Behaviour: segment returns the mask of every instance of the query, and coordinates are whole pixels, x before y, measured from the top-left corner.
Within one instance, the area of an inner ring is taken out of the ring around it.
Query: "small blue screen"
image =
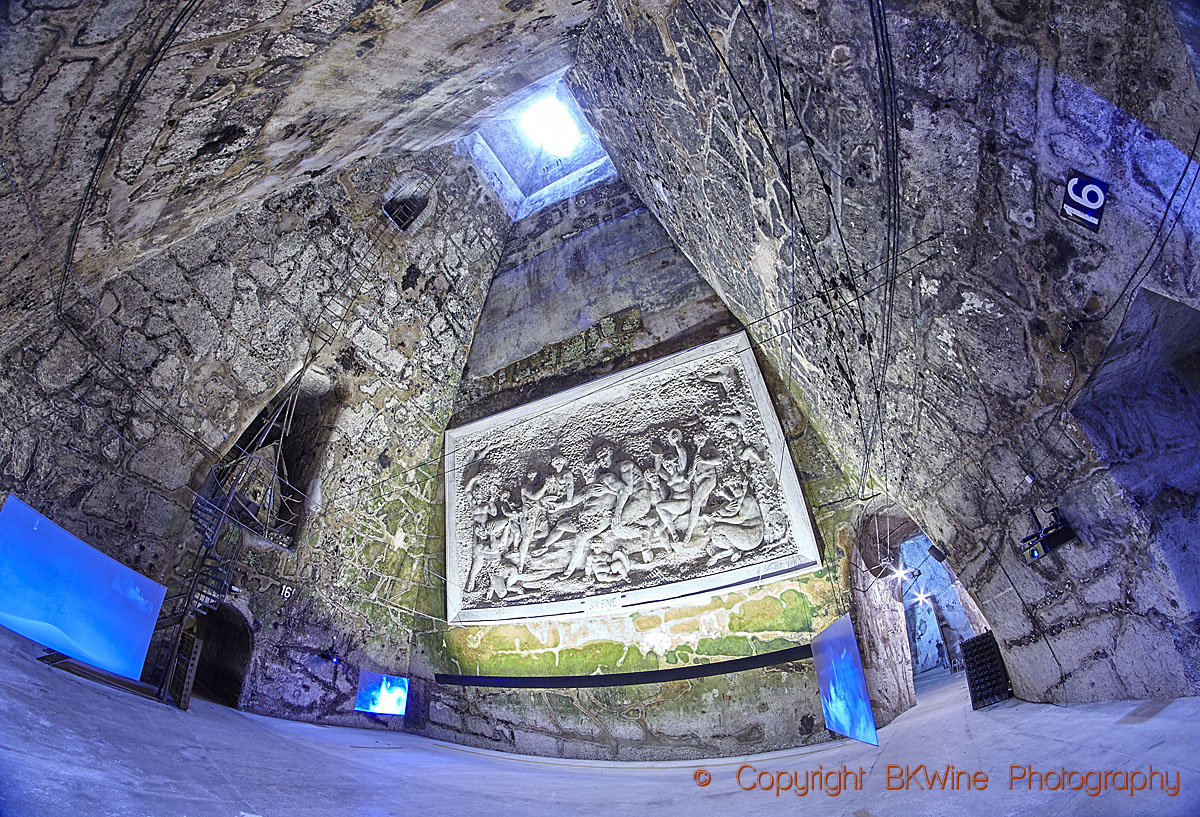
[[[815,637],[812,642],[813,657],[817,672],[825,723],[829,730],[878,747],[877,733],[856,637],[849,614],[836,621]]]
[[[407,701],[409,680],[405,678],[360,670],[355,708],[359,711],[383,714],[404,715]]]
[[[0,509],[0,625],[58,652],[107,671],[136,680],[140,676],[153,630],[165,595],[165,587],[110,558],[63,529],[11,494]]]

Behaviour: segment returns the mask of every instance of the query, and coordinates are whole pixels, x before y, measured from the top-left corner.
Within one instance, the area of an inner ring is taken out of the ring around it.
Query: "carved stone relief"
[[[742,333],[623,372],[447,432],[447,618],[462,623],[576,614],[631,607],[703,593],[784,573],[819,569],[819,555],[794,470],[746,336]]]

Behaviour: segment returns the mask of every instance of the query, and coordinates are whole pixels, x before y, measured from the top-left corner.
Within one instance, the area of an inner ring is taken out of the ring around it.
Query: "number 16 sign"
[[[1072,169],[1068,176],[1060,214],[1066,219],[1082,225],[1094,232],[1098,232],[1107,196],[1108,184],[1101,180]]]

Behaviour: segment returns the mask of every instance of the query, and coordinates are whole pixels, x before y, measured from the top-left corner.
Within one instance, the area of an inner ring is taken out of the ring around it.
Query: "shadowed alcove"
[[[204,642],[196,674],[196,690],[200,695],[220,704],[236,708],[239,704],[252,650],[253,638],[249,624],[244,615],[231,604],[222,603],[213,611],[196,619],[196,637]]]

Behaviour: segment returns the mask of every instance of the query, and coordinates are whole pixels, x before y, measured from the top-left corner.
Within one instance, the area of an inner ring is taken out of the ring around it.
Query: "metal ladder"
[[[150,645],[156,656],[146,679],[157,684],[157,699],[186,709],[200,654],[200,643],[188,629],[196,617],[215,610],[228,594],[233,585],[234,571],[242,551],[244,526],[230,514],[239,491],[245,484],[254,452],[261,446],[268,433],[282,421],[284,435],[294,412],[301,371],[284,389],[269,420],[263,424],[251,445],[247,447],[240,469],[228,486],[222,484],[214,464],[191,508],[192,524],[202,541],[189,575],[169,585]]]
[[[345,275],[324,301],[311,327],[313,338],[300,368],[276,398],[276,409],[257,433],[254,443],[242,449],[244,459],[237,475],[226,486],[218,472],[219,463],[212,466],[192,506],[190,516],[201,543],[189,575],[170,583],[150,645],[152,660],[142,678],[156,686],[158,700],[187,709],[203,644],[190,629],[196,617],[215,610],[230,592],[247,529],[236,517],[234,503],[247,478],[253,456],[273,429],[280,428],[280,441],[290,429],[302,377],[324,348],[341,336],[352,317],[354,304],[369,287],[368,274],[381,261],[385,246],[394,237],[391,216],[383,213],[368,234],[368,246],[360,261],[348,256]],[[427,197],[448,166],[444,160],[434,163],[431,175],[414,192]]]

